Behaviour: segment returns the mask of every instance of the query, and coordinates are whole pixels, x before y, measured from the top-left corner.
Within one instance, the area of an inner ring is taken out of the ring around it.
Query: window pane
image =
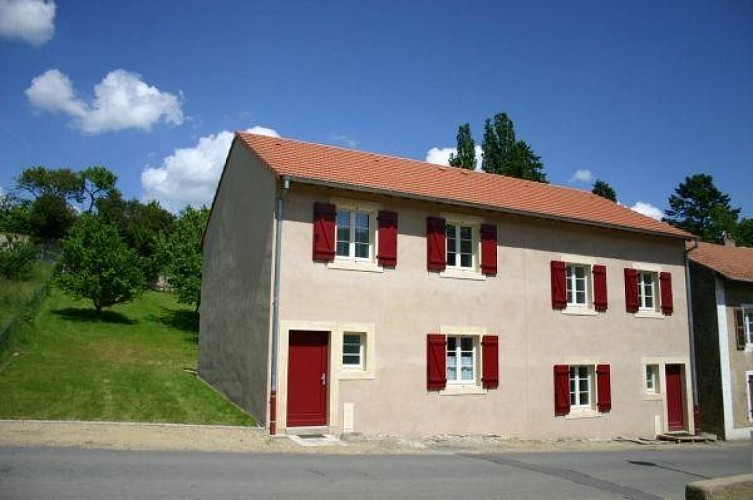
[[[466,268],[471,268],[472,266],[472,255],[465,254],[461,254],[461,259],[460,266]]]
[[[463,240],[471,240],[472,238],[472,232],[471,227],[467,226],[461,226],[460,229],[460,238]]]
[[[466,254],[471,254],[472,252],[472,241],[470,240],[461,239],[460,244],[460,252]]]
[[[473,348],[473,339],[470,337],[462,337],[461,340],[461,349],[464,351],[471,351]]]
[[[369,258],[369,244],[367,243],[356,243],[354,244],[355,248],[355,257],[360,258]]]
[[[337,231],[337,256],[349,256],[350,252],[349,248],[350,238],[350,212],[346,211],[337,211],[336,219]]]
[[[457,360],[456,355],[454,351],[448,351],[447,364],[447,379],[452,381],[457,380]]]
[[[356,212],[355,217],[355,222],[356,228],[363,229],[367,229],[368,231],[369,225],[369,217],[368,213],[362,212]]]

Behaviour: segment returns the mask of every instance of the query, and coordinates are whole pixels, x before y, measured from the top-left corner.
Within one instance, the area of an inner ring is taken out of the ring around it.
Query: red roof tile
[[[740,281],[753,282],[753,249],[741,247],[729,247],[721,245],[706,243],[700,243],[698,248],[689,253],[689,258],[693,261],[703,265],[721,274],[729,279]]]
[[[515,178],[443,166],[412,160],[336,147],[246,133],[237,132],[235,136],[253,152],[278,176],[288,176],[295,180],[339,186],[351,189],[373,191],[408,197],[416,197],[453,204],[465,204],[488,209],[552,218],[688,239],[693,237],[686,232],[650,218],[586,191],[522,180]]]

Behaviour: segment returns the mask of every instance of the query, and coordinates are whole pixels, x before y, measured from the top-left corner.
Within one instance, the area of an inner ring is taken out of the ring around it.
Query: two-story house
[[[409,435],[486,434],[525,438],[643,436],[671,430],[693,431],[689,337],[684,269],[685,243],[690,235],[588,192],[387,156],[285,139],[237,133],[217,190],[205,236],[198,374],[275,433],[313,427],[330,433],[353,432]]]
[[[713,432],[726,439],[747,439],[753,429],[753,248],[736,248],[733,242],[729,241],[726,245],[703,243],[689,253],[694,337],[698,385],[698,396],[703,430]]]

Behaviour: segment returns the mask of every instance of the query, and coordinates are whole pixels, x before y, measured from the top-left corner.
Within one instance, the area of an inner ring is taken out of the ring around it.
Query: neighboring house
[[[330,433],[353,432],[409,435],[484,434],[533,438],[647,436],[670,430],[694,431],[685,278],[685,244],[691,235],[587,192],[399,158],[240,132],[235,136],[216,195],[204,239],[204,264],[198,374],[254,416],[274,434],[311,426]]]
[[[693,322],[699,404],[702,430],[713,432],[727,439],[737,439],[748,438],[753,427],[753,249],[702,243],[690,253],[690,280],[692,295]]]

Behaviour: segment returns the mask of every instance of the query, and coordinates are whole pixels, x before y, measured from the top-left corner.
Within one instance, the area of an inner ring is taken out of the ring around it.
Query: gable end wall
[[[268,358],[271,299],[271,288],[276,180],[245,148],[236,144],[231,150],[216,196],[210,220],[205,234],[199,345],[198,371],[202,378],[256,418],[258,423],[265,423],[268,379]]]

